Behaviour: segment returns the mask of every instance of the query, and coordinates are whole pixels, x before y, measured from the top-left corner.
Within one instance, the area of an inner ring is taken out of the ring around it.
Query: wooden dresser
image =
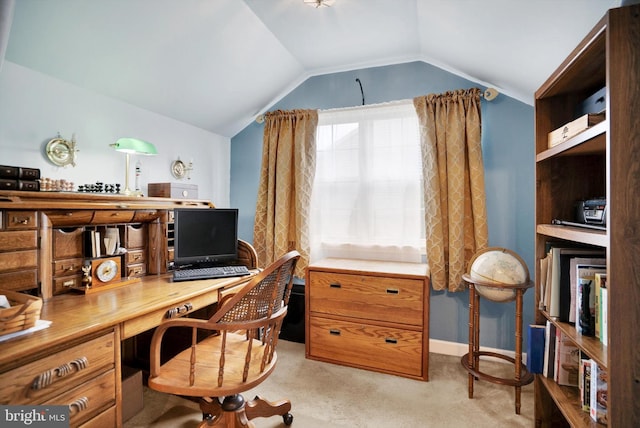
[[[324,259],[309,266],[307,270],[305,299],[306,307],[306,354],[307,358],[428,381],[429,340],[429,286],[428,265],[422,264],[345,259]]]

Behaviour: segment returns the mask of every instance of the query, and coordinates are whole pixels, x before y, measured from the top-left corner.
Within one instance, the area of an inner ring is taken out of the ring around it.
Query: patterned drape
[[[435,290],[461,291],[466,287],[460,276],[465,272],[468,263],[475,252],[486,247],[488,243],[488,235],[481,139],[480,89],[474,88],[467,90],[457,90],[438,95],[433,94],[415,98],[414,103],[420,124],[423,169],[427,258],[430,268],[432,284]]]
[[[309,262],[309,240],[308,223],[311,194],[315,171],[316,149],[316,141],[315,137],[318,119],[317,110],[299,110],[283,111],[279,110],[265,114],[263,142],[262,164],[255,216],[253,245],[258,255],[258,259],[263,266],[267,266],[289,251],[296,250],[302,255],[296,266],[295,276],[304,277],[305,269]]]

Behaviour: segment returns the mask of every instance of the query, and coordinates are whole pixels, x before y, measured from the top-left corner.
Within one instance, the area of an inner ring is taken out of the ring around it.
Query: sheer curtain
[[[360,258],[380,260],[424,262],[425,242],[420,143],[418,119],[412,103],[408,101],[318,112],[316,171],[312,194],[310,227],[311,261],[326,257]]]

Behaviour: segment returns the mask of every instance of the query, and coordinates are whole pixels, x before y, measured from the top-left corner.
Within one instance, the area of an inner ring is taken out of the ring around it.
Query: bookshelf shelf
[[[563,414],[570,426],[575,427],[580,427],[601,428],[604,426],[591,420],[589,414],[581,409],[580,405],[580,401],[578,388],[573,387],[561,386],[552,380],[538,375],[537,380],[543,388],[544,387],[558,408]]]
[[[544,151],[536,156],[536,161],[540,162],[555,156],[573,156],[604,153],[606,149],[606,136],[607,122],[606,120],[594,126],[571,138],[566,141]]]
[[[536,222],[535,255],[536,259],[535,324],[544,325],[548,320],[574,343],[582,354],[607,372],[607,427],[640,426],[640,383],[637,379],[640,333],[640,277],[637,273],[640,260],[640,122],[634,112],[640,111],[640,45],[636,42],[640,33],[640,3],[609,10],[535,93],[535,120]],[[608,293],[608,342],[603,345],[598,338],[580,335],[572,324],[561,322],[538,308],[542,291],[540,261],[546,257],[549,246],[557,243],[606,249]],[[559,385],[550,378],[540,374],[535,378],[535,426],[603,427],[581,409],[578,389]],[[583,101],[606,86],[606,120],[553,147],[548,147],[548,134],[588,112],[579,109]],[[595,198],[607,198],[607,231],[552,224],[553,219],[575,221],[576,202]]]
[[[544,235],[551,238],[555,238],[577,242],[589,245],[593,245],[603,247],[607,247],[607,235],[606,231],[601,231],[584,228],[568,226],[547,224],[540,224],[536,227],[538,235]]]

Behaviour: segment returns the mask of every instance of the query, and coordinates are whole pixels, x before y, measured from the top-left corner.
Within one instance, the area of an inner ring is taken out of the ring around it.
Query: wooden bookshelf
[[[640,426],[640,383],[639,379],[640,333],[637,328],[640,323],[640,217],[640,121],[637,114],[640,107],[640,4],[610,9],[535,94],[536,246],[536,323],[543,325],[548,319],[569,338],[585,354],[608,371],[608,427]],[[602,344],[599,339],[578,334],[572,324],[559,322],[537,307],[541,293],[539,260],[546,256],[546,248],[550,241],[606,248],[607,270],[609,287],[608,312],[609,334],[608,343]],[[536,427],[570,426],[575,427],[599,427],[581,407],[577,388],[560,386],[551,379],[538,374],[535,381]],[[553,147],[548,148],[548,134],[581,115],[576,111],[579,104],[602,87],[606,87],[606,120]],[[607,230],[603,231],[552,224],[553,219],[574,221],[577,201],[600,197],[607,198]]]

